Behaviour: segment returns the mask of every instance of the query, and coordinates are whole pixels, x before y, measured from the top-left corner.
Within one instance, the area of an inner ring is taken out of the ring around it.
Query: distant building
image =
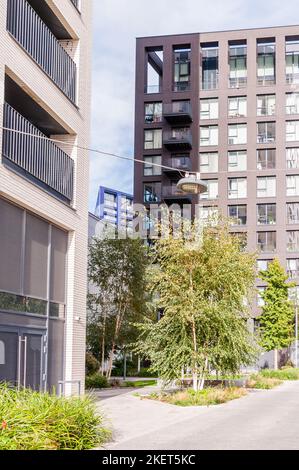
[[[107,222],[119,230],[126,230],[132,228],[133,216],[133,195],[128,194],[101,186],[99,190],[95,213],[98,218]]]

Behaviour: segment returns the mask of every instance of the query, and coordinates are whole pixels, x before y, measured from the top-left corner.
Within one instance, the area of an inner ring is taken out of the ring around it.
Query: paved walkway
[[[209,450],[224,449],[294,449],[299,450],[299,382],[287,382],[272,390],[251,391],[246,397],[220,405],[208,407],[188,407],[184,408],[148,400],[141,400],[133,394],[138,390],[121,390],[113,396],[107,397],[108,391],[98,392],[99,406],[104,413],[113,431],[113,441],[104,447],[108,449],[123,450],[180,450],[205,449]],[[153,386],[138,391],[142,393],[155,389]]]

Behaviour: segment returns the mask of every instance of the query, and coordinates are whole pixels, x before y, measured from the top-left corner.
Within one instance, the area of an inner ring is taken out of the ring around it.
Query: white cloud
[[[214,0],[210,2],[203,0],[114,0],[94,0],[94,38],[92,116],[92,146],[97,149],[129,156],[133,156],[133,146],[135,51],[135,37],[170,34],[270,26],[290,24],[295,21],[294,14],[298,6],[298,0],[289,0],[284,8],[279,0]],[[128,192],[132,191],[132,164],[113,158],[91,154],[91,167],[90,210],[94,210],[98,187],[101,184]]]

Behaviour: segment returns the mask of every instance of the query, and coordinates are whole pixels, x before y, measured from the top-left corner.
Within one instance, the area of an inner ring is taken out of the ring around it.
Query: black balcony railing
[[[176,101],[171,103],[164,105],[163,109],[163,113],[166,120],[172,124],[179,123],[192,123],[192,116],[191,103],[188,101]]]
[[[26,0],[8,0],[7,7],[7,29],[32,58],[52,80],[74,104],[76,100],[76,65],[72,59],[46,25]]]
[[[4,103],[3,136],[3,142],[2,151],[3,157],[13,164],[13,168],[21,171],[22,174],[28,175],[48,189],[53,193],[67,202],[71,202],[73,195],[74,161],[62,150],[56,145],[45,137],[41,132],[8,104]]]
[[[164,131],[163,136],[163,143],[167,148],[172,149],[178,148],[185,149],[191,149],[192,147],[192,135],[190,130],[174,130],[174,129],[170,131]]]

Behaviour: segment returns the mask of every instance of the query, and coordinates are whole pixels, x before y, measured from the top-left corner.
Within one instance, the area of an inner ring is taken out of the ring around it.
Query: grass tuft
[[[284,368],[277,370],[265,369],[261,371],[260,372],[260,376],[261,375],[266,378],[273,378],[281,380],[299,380],[299,368]]]
[[[256,389],[272,389],[278,386],[283,382],[277,378],[267,377],[264,376],[260,373],[256,374],[251,375],[246,385],[247,388]]]
[[[110,434],[103,426],[103,418],[97,413],[95,405],[90,397],[78,398],[66,398],[48,394],[41,394],[27,389],[19,391],[4,384],[0,384],[0,450],[86,450],[99,446],[109,438]]]

